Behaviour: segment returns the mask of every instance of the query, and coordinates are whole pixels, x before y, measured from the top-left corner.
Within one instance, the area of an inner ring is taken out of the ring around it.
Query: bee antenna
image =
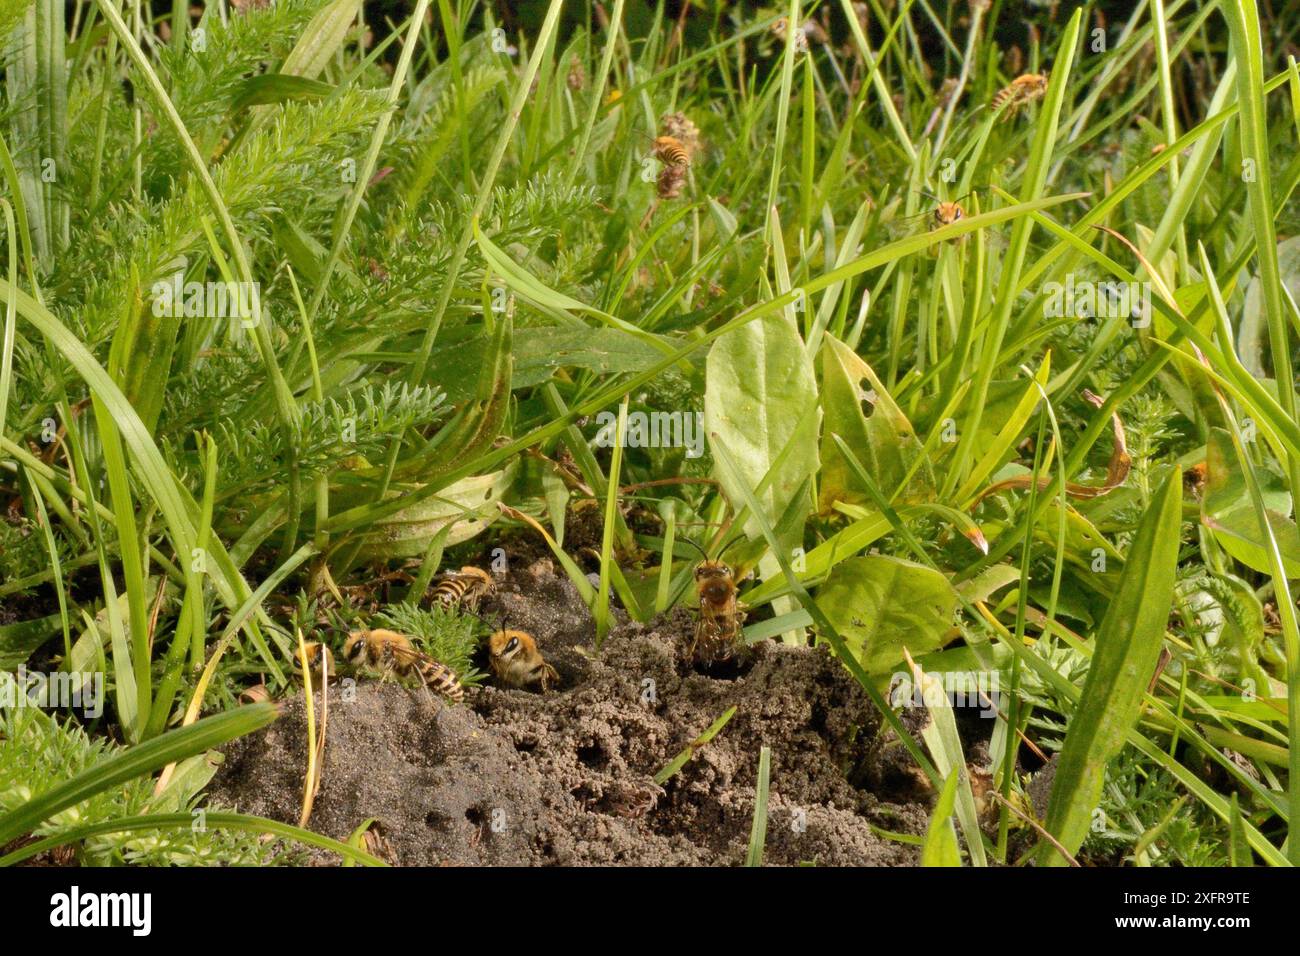
[[[701,554],[705,561],[709,561],[710,559],[706,551],[692,539],[684,538],[682,540],[696,549]]]

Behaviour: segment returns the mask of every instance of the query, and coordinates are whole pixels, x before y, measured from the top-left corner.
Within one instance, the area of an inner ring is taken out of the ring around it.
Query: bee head
[[[523,632],[511,630],[501,630],[494,633],[489,640],[489,652],[492,657],[508,659],[518,653],[522,646],[521,638],[528,638]]]
[[[732,570],[725,563],[708,561],[698,565],[695,570],[695,577],[697,581],[703,581],[712,578],[728,578],[732,577]]]
[[[343,656],[350,663],[355,664],[364,655],[365,641],[365,631],[352,631],[343,646]]]

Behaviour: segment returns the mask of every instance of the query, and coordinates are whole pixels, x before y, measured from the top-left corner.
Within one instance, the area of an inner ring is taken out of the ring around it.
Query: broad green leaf
[[[497,322],[484,360],[480,366],[474,398],[460,406],[461,416],[443,429],[425,451],[402,463],[399,468],[399,476],[405,479],[427,483],[487,449],[499,435],[506,420],[513,378],[513,320],[506,314]]]
[[[1206,483],[1202,503],[1202,521],[1222,547],[1234,558],[1255,571],[1269,573],[1271,568],[1260,522],[1249,494],[1245,478],[1237,462],[1230,434],[1221,428],[1210,428],[1206,448]],[[1293,502],[1282,478],[1266,467],[1259,467],[1257,471],[1270,526],[1276,538],[1288,576],[1300,576],[1300,530],[1288,516]]]
[[[393,516],[386,517],[373,525],[359,554],[363,557],[379,559],[410,558],[424,555],[434,538],[445,528],[450,528],[443,545],[450,547],[475,537],[488,527],[500,513],[496,506],[513,482],[515,467],[510,467],[494,473],[462,479],[445,489],[436,497],[419,502]],[[360,490],[362,496],[339,494],[336,499],[344,506],[360,502],[371,489],[363,486]],[[389,495],[398,496],[404,489],[395,485]]]
[[[954,636],[952,624],[957,601],[956,591],[942,574],[921,564],[890,556],[872,555],[847,559],[836,566],[817,593],[816,603],[844,639],[847,648],[870,677],[886,676],[904,661],[904,647],[915,657],[939,649]]]
[[[600,374],[615,374],[641,371],[652,366],[662,355],[661,351],[647,343],[643,337],[612,328],[579,329],[551,326],[520,328],[514,332],[515,362],[512,389],[532,387],[549,381],[558,368],[577,368]],[[458,340],[450,329],[432,353],[427,378],[445,392],[449,402],[459,403],[472,396],[475,386],[474,371],[480,366],[491,343],[491,336],[485,333]]]
[[[794,322],[782,315],[769,315],[722,335],[711,348],[706,361],[705,420],[709,434],[722,440],[735,459],[739,473],[735,479],[725,472],[718,474],[729,500],[738,507],[746,496],[731,483],[737,479],[756,490],[767,476],[768,482],[756,498],[768,522],[774,525],[786,510],[803,481],[818,469],[817,416],[806,414],[817,398],[815,375]],[[752,518],[745,525],[750,537],[757,536],[758,530]],[[780,469],[768,477],[782,451],[787,451]]]
[[[1007,383],[991,383],[990,405],[994,404],[995,395],[1002,398],[1002,406],[991,410],[992,415],[981,419],[982,427],[998,428],[996,433],[989,433],[987,443],[981,442],[984,452],[972,468],[972,472],[954,496],[954,502],[964,504],[974,496],[987,480],[1003,463],[1042,397],[1042,389],[1046,388],[1050,371],[1051,352],[1047,352],[1034,379],[1025,388],[1013,406],[1006,402]]]
[[[822,514],[831,510],[837,501],[860,503],[871,500],[834,444],[832,434],[839,434],[853,449],[884,493],[892,495],[904,482],[923,448],[910,422],[867,363],[848,346],[827,334],[822,349],[822,396],[824,424],[821,446],[823,464],[818,505]],[[922,463],[895,501],[898,505],[927,500],[934,495],[934,482],[928,463]]]
[[[1179,546],[1182,496],[1182,469],[1175,468],[1155,495],[1130,546],[1118,589],[1098,630],[1089,671],[1068,728],[1049,803],[1045,826],[1070,854],[1076,854],[1088,832],[1101,792],[1107,763],[1121,750],[1128,734],[1134,729],[1141,701],[1156,666],[1172,602]],[[1040,864],[1063,866],[1066,862],[1051,845],[1042,844],[1039,851]]]
[[[304,29],[301,37],[282,65],[280,73],[313,79],[322,72],[344,41],[350,28],[356,20],[361,6],[361,0],[334,0],[318,11]]]

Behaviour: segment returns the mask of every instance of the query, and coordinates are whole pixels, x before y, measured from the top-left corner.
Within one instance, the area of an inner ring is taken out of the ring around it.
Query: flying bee
[[[934,207],[927,211],[904,217],[904,222],[924,217],[931,231],[937,230],[953,224],[967,218],[968,214],[962,203],[964,196],[957,200],[944,200],[927,192],[922,191],[921,194],[934,201]],[[961,243],[967,238],[963,235],[950,240]]]
[[[1009,105],[1009,112],[1013,113],[1022,105],[1040,98],[1045,94],[1049,78],[1044,74],[1022,74],[997,93],[990,102],[990,108],[995,111]]]
[[[780,43],[784,43],[790,30],[790,22],[788,17],[777,17],[768,28]],[[809,32],[806,25],[794,32],[794,51],[799,55],[809,52]]]
[[[663,135],[655,138],[653,154],[663,165],[673,167],[685,167],[691,165],[690,153],[686,146],[678,139],[672,136]]]
[[[706,552],[690,541],[704,558],[693,571],[700,611],[688,654],[695,661],[706,664],[731,658],[740,640],[741,628],[746,616],[742,605],[737,599],[738,592],[734,572],[725,563],[709,559]]]
[[[434,691],[453,701],[461,701],[464,691],[455,673],[450,668],[417,649],[406,635],[384,629],[362,629],[351,632],[343,648],[343,656],[354,668],[376,672],[384,679],[391,677],[418,680],[425,689]]]
[[[489,666],[494,676],[505,686],[515,688],[539,687],[542,692],[548,691],[551,685],[559,682],[559,675],[552,666],[545,662],[532,636],[522,630],[508,629],[504,625],[489,637]]]
[[[448,608],[457,607],[476,608],[481,599],[492,591],[495,585],[493,577],[489,572],[473,566],[463,566],[460,571],[443,576],[433,591],[433,602]]]
[[[937,229],[954,223],[965,217],[966,213],[963,206],[958,201],[940,201],[931,214],[933,224],[932,228]]]

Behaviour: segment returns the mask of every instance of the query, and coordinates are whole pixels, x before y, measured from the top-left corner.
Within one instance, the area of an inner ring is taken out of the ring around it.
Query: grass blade
[[[1076,854],[1087,833],[1101,793],[1106,764],[1119,751],[1136,720],[1141,699],[1155,667],[1173,599],[1174,578],[1178,554],[1182,498],[1181,470],[1175,467],[1153,499],[1127,555],[1119,586],[1098,632],[1092,662],[1066,736],[1049,803],[1045,826],[1071,854]],[[1043,865],[1063,865],[1067,863],[1055,849],[1044,843],[1039,849],[1038,861]]]

